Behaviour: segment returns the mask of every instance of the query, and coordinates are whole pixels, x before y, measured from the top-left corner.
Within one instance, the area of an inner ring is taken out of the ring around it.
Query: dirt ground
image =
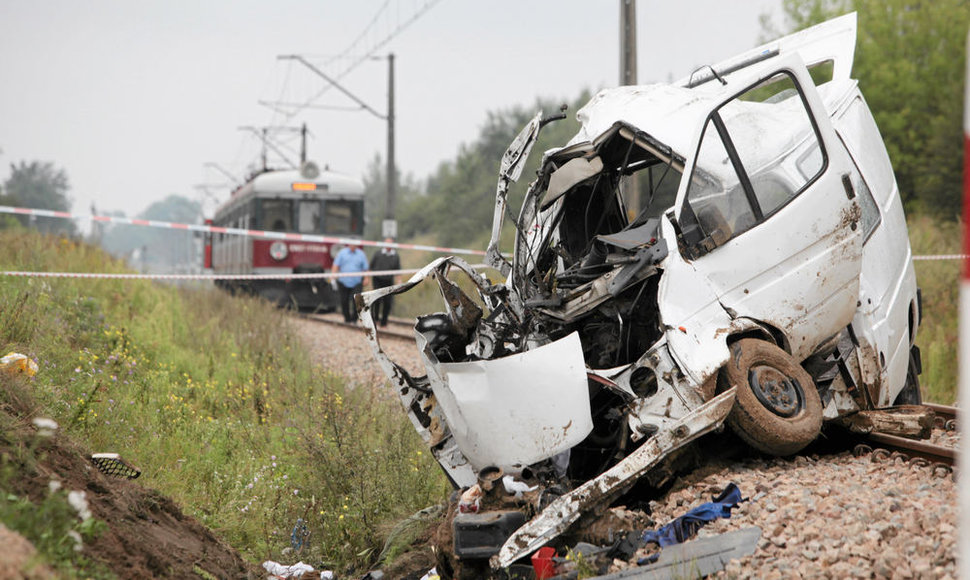
[[[23,477],[11,481],[6,492],[40,502],[49,492],[49,481],[58,480],[64,490],[81,490],[85,492],[89,508],[95,518],[107,524],[105,531],[96,539],[84,544],[84,556],[103,564],[120,578],[201,578],[208,574],[215,578],[264,578],[266,573],[243,560],[239,553],[181,510],[171,499],[138,483],[138,479],[131,481],[107,476],[98,471],[88,458],[90,452],[69,440],[62,434],[56,434],[41,444],[36,455],[39,459],[33,466],[20,465]],[[35,548],[20,536],[0,525],[0,578],[51,578],[45,570],[34,570],[28,577],[24,566]],[[15,427],[0,434],[0,455],[12,460],[19,455],[12,448],[33,437],[30,411],[0,404],[0,412],[8,415]]]

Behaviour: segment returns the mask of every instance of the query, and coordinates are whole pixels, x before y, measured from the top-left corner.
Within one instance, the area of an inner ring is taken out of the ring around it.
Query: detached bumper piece
[[[456,515],[453,521],[454,553],[458,559],[463,560],[488,559],[497,554],[507,539],[527,521],[524,512],[511,511],[493,511],[485,513],[460,513]]]

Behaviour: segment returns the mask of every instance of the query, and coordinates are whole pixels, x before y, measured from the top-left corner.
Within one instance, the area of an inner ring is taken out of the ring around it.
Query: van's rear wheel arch
[[[770,342],[752,338],[744,338],[730,344],[731,357],[721,371],[723,385],[738,387],[736,402],[727,419],[728,424],[743,440],[756,449],[772,455],[790,455],[802,449],[818,436],[822,421],[822,407],[820,398],[811,376],[785,350]]]

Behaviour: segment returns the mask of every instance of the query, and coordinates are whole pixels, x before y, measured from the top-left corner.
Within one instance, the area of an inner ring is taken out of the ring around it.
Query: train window
[[[292,204],[290,200],[278,200],[264,199],[261,204],[262,206],[262,219],[263,229],[271,231],[278,231],[285,232],[292,231]]]
[[[320,202],[315,200],[303,200],[299,202],[298,229],[299,233],[315,233],[320,231],[321,215],[321,211]]]
[[[324,213],[324,224],[325,232],[329,234],[339,235],[348,234],[360,234],[362,231],[362,207],[363,203],[360,201],[350,201],[334,200],[325,202]]]

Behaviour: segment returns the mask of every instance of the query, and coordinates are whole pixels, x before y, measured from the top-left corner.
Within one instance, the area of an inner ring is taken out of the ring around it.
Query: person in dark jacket
[[[400,270],[400,257],[393,247],[384,247],[377,250],[372,257],[370,265],[372,271],[391,270]],[[393,296],[389,295],[374,303],[374,318],[380,326],[386,326],[393,303]],[[396,283],[396,275],[373,275],[372,280],[373,288],[376,289],[390,286]],[[394,242],[393,238],[387,237],[384,242],[390,244]]]

